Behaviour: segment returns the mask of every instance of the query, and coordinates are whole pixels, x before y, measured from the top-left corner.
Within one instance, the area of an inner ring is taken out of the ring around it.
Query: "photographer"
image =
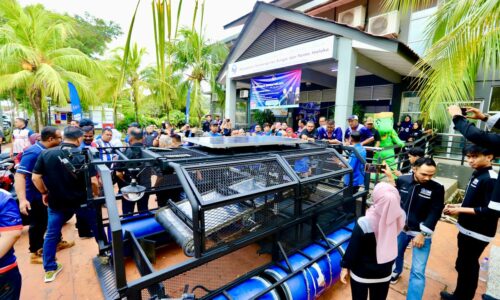
[[[455,127],[466,139],[479,146],[490,149],[494,151],[495,156],[499,156],[500,138],[500,134],[484,131],[479,129],[473,124],[468,122],[466,118],[480,120],[487,123],[488,128],[496,128],[500,129],[500,114],[498,114],[491,116],[484,114],[478,109],[470,107],[466,107],[464,113],[460,107],[456,105],[452,105],[447,109],[452,117]],[[491,200],[488,206],[492,213],[495,213],[497,217],[500,216],[500,175],[496,181]]]
[[[161,129],[160,131],[159,129],[159,133],[153,142],[153,147],[167,148],[168,146],[171,142],[171,138],[167,131],[163,129]]]
[[[64,224],[77,212],[81,214],[91,226],[95,236],[97,237],[95,222],[92,218],[92,213],[90,209],[81,207],[87,200],[87,188],[83,172],[74,172],[70,171],[66,163],[63,164],[61,158],[65,158],[75,168],[80,168],[85,162],[85,157],[78,148],[83,140],[83,132],[80,128],[69,126],[64,129],[64,139],[60,146],[55,148],[49,149],[40,154],[33,170],[32,181],[35,186],[41,194],[43,203],[48,207],[48,224],[43,245],[43,265],[45,272],[45,282],[49,282],[54,281],[57,275],[62,269],[62,265],[56,261],[56,248],[61,239],[61,230]],[[94,195],[97,195],[97,181],[96,174],[94,169],[89,169]]]

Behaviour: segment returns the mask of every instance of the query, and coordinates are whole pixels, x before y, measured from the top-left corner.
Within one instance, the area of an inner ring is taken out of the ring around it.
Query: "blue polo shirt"
[[[322,140],[323,139],[331,140],[335,139],[341,142],[342,142],[342,129],[339,127],[335,128],[332,135],[330,137],[328,134],[326,129],[322,127],[319,127],[317,133],[318,131],[318,139]]]
[[[364,166],[361,162],[357,157],[354,152],[351,152],[350,156],[349,157],[349,164],[353,170],[353,186],[355,187],[364,185],[364,179],[365,175]],[[366,151],[363,146],[362,147],[360,143],[354,145],[354,147],[365,160],[366,160]],[[347,185],[349,184],[349,174],[348,174],[344,176],[344,184]]]
[[[352,129],[348,126],[346,130],[344,138],[345,140],[350,138],[350,136],[353,131],[361,131],[362,127],[363,128],[365,127],[361,124],[358,124],[358,125],[354,130]]]
[[[16,171],[25,175],[26,181],[26,197],[28,201],[41,200],[42,196],[34,185],[32,181],[32,172],[37,160],[39,156],[46,148],[39,142],[31,146],[24,151],[20,162]]]
[[[0,188],[0,235],[2,232],[11,231],[22,230],[23,227],[18,205],[10,193]],[[0,274],[6,273],[17,265],[16,260],[14,253],[14,249],[13,247],[8,250],[8,252],[0,258]]]
[[[217,137],[221,136],[221,134],[217,132],[215,133],[214,133],[210,131],[209,134],[210,137]]]

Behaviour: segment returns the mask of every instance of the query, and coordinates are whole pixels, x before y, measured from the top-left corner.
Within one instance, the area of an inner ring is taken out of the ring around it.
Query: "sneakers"
[[[57,264],[57,269],[55,270],[50,271],[46,271],[44,277],[44,282],[47,283],[54,281],[56,277],[61,271],[63,267],[62,264],[58,263]]]
[[[445,291],[441,291],[440,293],[441,299],[448,300],[456,300],[455,296],[452,294]]]
[[[399,280],[401,278],[401,274],[399,273],[395,273],[393,272],[391,276],[391,278],[390,283],[392,284],[396,284]]]
[[[38,254],[38,250],[36,253],[31,253],[30,256],[30,263],[33,264],[43,264],[43,259],[42,255]]]
[[[73,247],[75,244],[75,242],[73,241],[69,241],[61,240],[57,245],[56,251],[60,251],[61,250]]]

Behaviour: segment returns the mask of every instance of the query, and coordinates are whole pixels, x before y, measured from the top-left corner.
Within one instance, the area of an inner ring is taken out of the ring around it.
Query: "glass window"
[[[493,89],[492,90],[489,108],[488,110],[489,112],[500,113],[500,86],[495,86],[491,88]]]
[[[420,116],[421,112],[420,111],[420,97],[418,97],[417,92],[413,91],[406,91],[408,92],[403,92],[402,97],[401,103],[400,116],[410,115],[413,121],[414,120],[418,120]]]

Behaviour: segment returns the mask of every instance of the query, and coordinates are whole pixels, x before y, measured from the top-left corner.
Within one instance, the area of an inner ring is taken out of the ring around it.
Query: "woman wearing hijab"
[[[398,135],[400,139],[406,142],[410,136],[410,134],[413,124],[411,120],[411,116],[410,115],[406,115],[399,128],[399,132]]]
[[[410,142],[414,142],[418,140],[423,137],[424,133],[420,122],[419,121],[415,121],[417,122],[414,122],[411,130],[409,139],[407,140]],[[414,145],[414,147],[426,148],[425,147],[426,140],[422,141],[421,141]]]
[[[371,300],[381,300],[387,297],[393,264],[398,254],[397,237],[403,228],[406,217],[400,206],[400,197],[396,188],[388,183],[382,182],[375,186],[373,193],[373,204],[367,211],[365,216],[358,219],[354,228],[350,242],[342,261],[341,282],[345,284],[348,273],[350,276],[352,300],[368,300],[368,291]]]

